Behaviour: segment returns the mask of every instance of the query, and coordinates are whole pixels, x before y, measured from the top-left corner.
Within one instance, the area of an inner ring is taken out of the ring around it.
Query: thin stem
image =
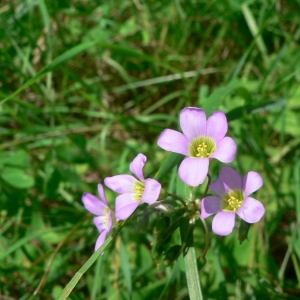
[[[211,180],[211,177],[209,173],[207,174],[208,182],[204,193],[204,197],[203,195],[204,198],[207,194]]]
[[[175,194],[170,193],[168,192],[167,194],[172,197],[178,200],[183,204],[186,209],[187,211],[188,209],[188,208],[185,201],[180,197]]]
[[[66,285],[58,299],[59,300],[66,300],[73,290],[81,278],[84,274],[95,262],[98,258],[109,245],[116,236],[119,233],[126,221],[124,221],[116,230],[112,235],[108,237],[100,248],[94,252],[94,253],[85,263],[76,273],[67,285]]]
[[[201,259],[204,261],[206,261],[206,255],[209,248],[210,242],[210,233],[208,229],[207,225],[204,219],[202,218],[199,219],[202,221],[205,231],[206,237],[206,242],[205,247],[201,256]]]

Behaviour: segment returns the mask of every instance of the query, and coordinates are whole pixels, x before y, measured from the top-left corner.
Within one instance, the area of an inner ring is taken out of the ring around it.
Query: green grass
[[[1,299],[58,299],[63,289],[92,255],[97,234],[92,222],[92,215],[86,213],[81,201],[82,193],[87,191],[96,194],[98,182],[102,183],[106,176],[129,172],[129,164],[139,152],[149,157],[145,173],[154,176],[168,155],[155,144],[163,128],[178,128],[178,114],[184,106],[200,106],[209,114],[218,109],[226,112],[230,127],[228,134],[238,143],[237,157],[231,165],[243,174],[251,170],[263,175],[264,185],[255,195],[266,206],[266,214],[263,220],[251,227],[248,240],[239,245],[237,230],[230,236],[221,238],[213,234],[206,265],[200,270],[204,299],[297,299],[300,294],[300,240],[299,236],[300,198],[300,46],[299,1],[202,1],[113,0],[109,1],[13,1],[0,3],[0,293]],[[155,259],[152,249],[154,226],[150,221],[149,226],[138,219],[129,221],[95,263],[89,267],[76,285],[70,299],[154,299],[189,299],[182,256],[168,267]],[[157,176],[171,193],[176,191],[176,170],[160,170]],[[199,221],[194,230],[194,240],[199,256],[205,245],[203,228]],[[212,161],[211,174],[214,180],[221,166],[220,162]],[[171,239],[175,245],[180,238],[176,231]],[[115,195],[107,190],[107,195],[113,205]],[[199,259],[199,270],[203,264]]]

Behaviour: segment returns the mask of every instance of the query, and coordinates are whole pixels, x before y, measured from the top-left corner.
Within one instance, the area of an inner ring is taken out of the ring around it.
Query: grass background
[[[299,155],[300,133],[300,1],[268,0],[261,1],[143,0],[77,1],[11,0],[0,3],[0,234],[0,299],[56,299],[75,273],[92,254],[97,233],[81,202],[81,193],[88,191],[96,194],[97,186],[106,176],[129,172],[128,164],[141,151],[147,156],[146,174],[154,174],[168,155],[155,144],[163,128],[178,128],[178,114],[185,105],[203,107],[209,115],[218,108],[224,110],[230,123],[229,135],[238,143],[237,157],[231,165],[243,174],[251,170],[261,173],[264,179],[264,186],[256,195],[266,206],[265,218],[251,228],[248,241],[239,246],[236,231],[225,239],[213,235],[206,266],[200,272],[205,299],[297,299],[300,295],[300,247],[299,232],[300,210],[300,166]],[[129,222],[113,243],[81,279],[69,299],[188,299],[182,257],[166,268],[151,257],[152,229],[140,226],[138,231],[135,222]],[[172,191],[176,185],[176,169],[162,183]],[[195,240],[201,253],[203,246],[203,233],[200,223],[195,232]],[[215,179],[222,164],[212,161],[211,174]],[[113,205],[115,195],[107,190],[107,195]]]

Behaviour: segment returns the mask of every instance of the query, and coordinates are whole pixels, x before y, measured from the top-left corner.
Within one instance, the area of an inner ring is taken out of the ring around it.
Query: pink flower
[[[105,178],[105,185],[114,191],[121,194],[116,199],[116,220],[124,220],[128,218],[136,209],[140,204],[145,203],[152,204],[158,199],[161,189],[161,184],[154,179],[144,179],[143,170],[145,164],[147,159],[145,155],[139,153],[130,165],[130,170],[137,178],[133,176],[125,174],[119,175],[114,176]]]
[[[100,199],[93,195],[89,193],[84,193],[82,197],[83,204],[87,210],[96,216],[94,219],[94,223],[100,233],[100,235],[97,240],[95,246],[95,251],[101,247],[105,240],[108,233],[112,230],[113,224],[113,212],[110,208],[107,201],[102,185],[98,183],[98,190],[100,197]]]
[[[202,210],[201,213],[201,217],[204,218],[216,213],[212,223],[212,229],[216,234],[224,236],[231,233],[235,224],[235,216],[236,214],[242,219],[248,223],[254,223],[259,221],[265,213],[265,209],[261,202],[249,196],[252,193],[259,189],[263,184],[262,177],[257,173],[252,171],[247,173],[243,178],[233,169],[225,165],[220,171],[219,178],[210,184],[210,189],[215,192],[218,196],[208,196],[203,199],[201,205]]]
[[[216,111],[206,120],[205,112],[202,109],[194,107],[185,107],[180,114],[180,125],[183,133],[170,129],[165,129],[161,134],[158,140],[158,145],[165,150],[181,154],[187,156],[180,165],[179,170],[179,177],[187,184],[191,186],[196,186],[204,182],[208,172],[210,158],[215,158],[225,163],[229,163],[234,159],[236,152],[236,144],[233,139],[229,137],[225,137],[228,127],[226,116],[222,111]]]

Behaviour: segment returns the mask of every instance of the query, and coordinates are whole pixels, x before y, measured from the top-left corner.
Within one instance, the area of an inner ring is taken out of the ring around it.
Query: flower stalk
[[[195,248],[194,245],[193,236],[191,233],[191,238],[189,239],[188,237],[188,246],[187,250],[184,254],[184,260],[186,277],[189,295],[190,300],[201,300],[203,299],[201,286],[200,278],[198,270],[196,254]],[[187,238],[186,235],[189,230],[187,228],[190,224],[184,221],[180,228],[181,236],[182,241],[183,241]]]
[[[190,300],[201,300],[203,299],[201,286],[200,279],[197,266],[196,255],[194,246],[193,246],[188,249],[188,250],[185,256],[184,255],[184,260],[186,272],[186,277]]]

